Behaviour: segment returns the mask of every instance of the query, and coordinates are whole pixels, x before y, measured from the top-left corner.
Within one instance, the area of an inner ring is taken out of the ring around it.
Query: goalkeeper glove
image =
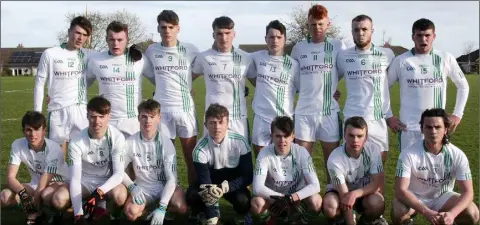
[[[141,205],[145,204],[146,200],[143,190],[134,183],[128,186],[128,191],[130,192],[132,201],[134,204]]]
[[[36,213],[37,211],[34,203],[33,198],[27,191],[25,188],[18,192],[19,198],[20,196],[20,201],[23,211],[28,214]]]

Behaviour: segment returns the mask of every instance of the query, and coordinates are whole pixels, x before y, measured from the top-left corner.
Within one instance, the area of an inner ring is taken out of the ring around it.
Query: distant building
[[[39,61],[42,54],[47,48],[24,48],[22,44],[20,44],[15,48],[0,48],[0,74],[4,74],[4,70],[7,69],[11,70],[11,75],[13,76],[36,75]]]
[[[474,73],[478,74],[479,72],[479,49],[476,50],[466,55],[463,55],[457,58],[457,62],[464,73]]]

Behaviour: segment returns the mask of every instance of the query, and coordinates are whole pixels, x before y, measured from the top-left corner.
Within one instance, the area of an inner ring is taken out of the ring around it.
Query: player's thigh
[[[384,152],[389,150],[388,135],[388,130],[386,122],[384,119],[380,119],[382,120],[367,121],[368,131],[368,137],[367,141],[374,143],[380,147],[383,153]]]
[[[336,216],[336,215],[340,213],[340,199],[338,194],[339,193],[332,189],[325,193],[322,203],[322,209],[324,213],[328,218],[332,218]]]
[[[5,204],[5,206],[12,205],[18,205],[20,202],[19,196],[11,190],[7,188],[2,190],[1,195],[2,204]],[[37,187],[36,185],[28,183],[22,183],[22,186],[26,189],[27,193],[29,193],[33,198],[36,189]]]
[[[68,107],[66,112],[67,114],[69,127],[68,128],[67,127],[69,136],[68,135],[67,139],[70,139],[75,136],[82,130],[88,127],[87,111],[86,106],[85,104],[78,104],[80,105],[75,105]]]
[[[316,212],[320,211],[322,207],[322,199],[319,193],[316,193],[311,196],[308,197],[301,201],[304,201],[308,208],[309,209]]]
[[[400,219],[403,217],[410,217],[414,215],[416,213],[414,209],[412,208],[411,208],[398,199],[394,197],[394,198],[392,201],[391,210],[393,218],[391,219]]]
[[[251,210],[253,214],[259,214],[263,212],[264,212],[264,210],[269,208],[270,204],[267,200],[259,196],[253,196],[250,203],[251,205]]]
[[[108,198],[114,202],[117,206],[120,206],[124,204],[128,196],[128,193],[126,187],[121,183],[120,183],[107,193]]]
[[[339,141],[340,139],[340,132],[342,124],[339,120],[339,118],[338,113],[332,113],[331,115],[327,115],[321,116],[318,117],[319,123],[320,125],[315,134],[315,138],[325,143],[335,143]]]
[[[190,138],[196,136],[198,132],[198,125],[195,114],[195,111],[191,110],[193,111],[187,112],[181,112],[175,113],[174,121],[176,129],[176,132],[180,138]]]
[[[459,198],[460,198],[460,194],[456,192],[452,191],[447,191],[435,199],[430,202],[431,208],[433,210],[441,212],[445,212],[450,210],[456,205]]]
[[[317,140],[316,139],[315,135],[320,125],[317,119],[316,120],[317,115],[295,115],[294,126],[295,138],[301,141],[308,142],[314,142]]]
[[[271,142],[271,131],[270,127],[271,123],[268,122],[264,119],[257,115],[255,115],[253,121],[252,138],[252,142],[254,145],[261,146],[266,146],[270,144]]]
[[[56,187],[52,197],[52,203],[60,205],[63,204],[68,204],[70,200],[69,185],[68,183],[64,182],[57,182],[58,185]]]
[[[61,109],[48,112],[47,116],[48,124],[47,137],[61,145],[64,143],[67,138],[68,114],[66,109],[64,108],[65,109]]]
[[[408,131],[403,131],[399,132],[399,147],[400,151],[401,151],[409,147],[415,143],[423,139],[423,134],[419,131],[412,131],[406,130]]]
[[[107,179],[105,178],[98,178],[82,177],[81,183],[82,189],[82,199],[86,199],[87,198],[99,187],[106,182]]]
[[[161,112],[161,123],[159,124],[159,128],[163,134],[167,135],[170,139],[174,140],[176,137],[176,126],[174,116],[172,112]]]
[[[180,213],[182,214],[186,212],[187,208],[186,201],[186,196],[184,190],[178,185],[177,184],[174,192],[170,200],[169,205],[169,211]]]

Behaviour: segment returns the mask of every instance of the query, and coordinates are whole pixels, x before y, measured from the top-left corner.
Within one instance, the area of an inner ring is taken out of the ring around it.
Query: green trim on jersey
[[[227,135],[229,139],[240,140],[244,143],[246,148],[249,149],[249,145],[244,136],[241,135],[236,133],[228,133],[228,135]]]
[[[322,115],[330,115],[331,113],[332,85],[332,72],[330,71],[326,71],[328,72],[324,72],[323,83],[323,87],[324,89],[323,94],[324,100],[323,98]],[[325,52],[324,63],[327,64],[332,64],[333,62],[332,51],[333,53],[333,45],[329,42],[327,37],[325,37],[324,42],[324,54]]]
[[[77,79],[78,83],[78,95],[77,93],[78,99],[78,104],[82,104],[82,103],[86,102],[86,90],[85,77],[83,76],[81,76]],[[86,68],[86,63],[85,65],[84,59],[85,55],[81,48],[80,50],[79,48],[77,55],[78,63],[78,70],[83,72]]]
[[[285,99],[285,86],[280,86],[279,84],[276,89],[276,116],[282,116],[286,115],[284,104],[285,104],[284,97]],[[292,65],[292,63],[288,56],[285,53],[283,57],[282,71],[280,75],[280,80],[283,81],[288,81],[290,77]]]
[[[198,157],[198,155],[202,148],[204,148],[208,143],[208,139],[206,135],[205,137],[204,137],[199,141],[197,145],[194,149],[192,153],[193,155],[193,162],[199,162]]]
[[[438,55],[433,53],[433,47],[429,54],[430,54],[432,58],[433,70],[434,68],[433,75],[434,79],[442,79],[441,64],[442,58]],[[434,108],[443,108],[442,93],[442,87],[434,87],[434,100],[433,98],[434,104]]]
[[[180,90],[181,94],[183,111],[186,112],[190,112],[192,107],[191,101],[190,98],[190,92],[187,81],[186,82],[187,72],[180,72],[178,73],[177,73],[179,80]],[[188,61],[185,57],[186,53],[186,48],[182,45],[180,45],[180,41],[178,39],[176,45],[178,56],[178,62],[179,66],[189,66]]]
[[[239,92],[240,86],[240,82],[238,81],[232,83],[233,87],[233,105],[231,115],[232,115],[232,119],[236,120],[241,118],[241,109],[240,98],[243,96],[240,96]],[[240,76],[241,74],[241,66],[242,56],[236,52],[234,51],[234,47],[232,46],[231,52],[232,56],[232,60],[234,64],[233,69],[233,77]]]
[[[135,84],[129,84],[125,86],[126,92],[126,103],[127,117],[129,118],[133,118],[137,116],[135,110]],[[125,62],[126,68],[125,77],[127,81],[130,80],[134,80],[135,78],[135,74],[134,65],[135,63],[132,58],[128,55],[128,51],[125,51],[124,56],[125,54]]]

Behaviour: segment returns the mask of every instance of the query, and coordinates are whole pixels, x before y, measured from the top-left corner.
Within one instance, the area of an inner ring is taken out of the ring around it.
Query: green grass
[[[1,114],[1,131],[1,171],[6,171],[11,142],[22,136],[20,119],[25,111],[33,108],[33,77],[2,77],[0,86]],[[467,78],[470,86],[469,97],[461,123],[450,141],[464,151],[469,160],[473,178],[474,190],[478,191],[478,173],[479,127],[478,76],[468,74]],[[396,162],[398,157],[397,144],[397,138],[393,133],[389,133],[389,141],[390,149],[385,167],[385,189],[386,209],[385,216],[390,222],[390,208],[392,197]],[[203,121],[204,103],[205,92],[203,78],[198,78],[193,84],[194,96],[198,121]],[[17,209],[2,209],[1,223],[11,225],[24,223],[24,215]],[[322,195],[325,187],[325,174],[322,152],[319,144],[316,144],[313,158],[321,184]],[[187,185],[186,176],[186,168],[178,139],[175,143],[179,165],[177,166],[180,185],[186,190]],[[447,111],[452,113],[455,102],[456,88],[449,79],[447,102]],[[391,88],[391,103],[394,114],[398,116],[399,108],[399,90],[397,84]],[[155,87],[144,79],[143,98],[150,98]],[[231,206],[221,201],[222,215],[231,215],[232,211]],[[28,182],[28,175],[23,165],[19,172],[20,182]],[[339,102],[343,106],[346,93],[343,81],[339,82],[339,88],[343,94]],[[250,94],[247,98],[247,104],[250,106],[255,89],[247,82],[250,88]],[[89,99],[97,93],[96,82],[88,91]],[[248,106],[249,123],[252,124],[252,110]],[[314,222],[323,224],[324,220],[323,215]],[[417,224],[427,224],[422,220],[416,220]],[[475,196],[474,202],[478,202],[478,192]],[[3,172],[1,179],[2,184],[5,176]],[[200,133],[204,130],[199,128]]]

